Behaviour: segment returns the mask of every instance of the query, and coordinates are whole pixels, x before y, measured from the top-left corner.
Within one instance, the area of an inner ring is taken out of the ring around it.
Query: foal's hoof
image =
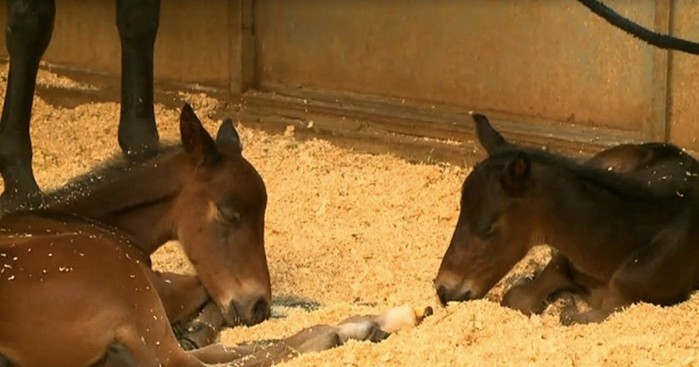
[[[388,338],[391,334],[377,327],[372,330],[372,331],[368,339],[372,342],[377,343],[382,341]]]
[[[402,329],[407,329],[418,325],[427,317],[433,314],[433,310],[432,307],[415,308],[408,305],[402,305],[404,306],[395,307],[387,310],[383,313],[374,319],[381,329],[389,333],[393,333]]]
[[[284,342],[289,350],[296,354],[301,354],[309,352],[317,352],[327,350],[338,346],[343,343],[336,327],[324,324],[320,324],[304,329],[290,337],[286,338]]]
[[[186,338],[179,338],[178,341],[183,350],[188,351],[199,349],[199,346],[194,342]]]
[[[197,317],[185,325],[181,325],[178,336],[180,343],[185,350],[196,349],[213,344],[223,325],[223,317],[220,310],[213,302],[209,302],[204,307]]]
[[[560,316],[560,320],[561,324],[565,326],[569,326],[578,323],[577,319],[580,314],[574,302],[573,302],[566,305],[561,311]]]

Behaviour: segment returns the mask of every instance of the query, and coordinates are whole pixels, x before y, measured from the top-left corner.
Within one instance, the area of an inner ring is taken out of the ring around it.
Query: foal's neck
[[[118,228],[132,235],[139,246],[148,254],[152,254],[156,249],[169,240],[174,239],[174,219],[170,214],[171,204],[181,189],[183,166],[185,158],[178,148],[165,152],[149,161],[135,164],[127,168],[106,172],[104,176],[85,184],[76,192],[75,188],[69,189],[73,194],[55,193],[49,201],[48,207],[81,215]]]
[[[608,187],[602,183],[584,179],[565,172],[550,171],[539,174],[535,185],[532,205],[535,209],[539,227],[549,245],[557,249],[573,263],[575,267],[591,276],[605,278],[610,277],[619,264],[640,246],[647,244],[660,229],[668,224],[684,207],[679,198],[653,196],[643,192],[630,193],[624,191],[622,187]]]

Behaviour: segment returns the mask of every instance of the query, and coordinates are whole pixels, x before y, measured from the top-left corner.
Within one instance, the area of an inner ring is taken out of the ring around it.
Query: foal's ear
[[[476,131],[478,140],[481,145],[490,156],[497,149],[511,145],[499,132],[495,130],[485,115],[478,113],[470,112],[471,115],[476,125]]]
[[[221,124],[218,130],[216,138],[216,144],[219,146],[223,146],[230,147],[238,151],[242,151],[242,145],[239,134],[237,132],[234,126],[231,118],[225,118]]]
[[[518,151],[516,156],[506,164],[502,177],[502,182],[506,190],[510,191],[513,194],[518,194],[522,192],[523,186],[526,181],[529,177],[531,169],[531,164],[527,154],[522,151]]]
[[[213,139],[206,130],[190,105],[187,102],[182,109],[180,117],[180,131],[182,143],[185,151],[197,165],[205,165],[214,161],[218,158],[219,154],[217,150],[216,145]]]

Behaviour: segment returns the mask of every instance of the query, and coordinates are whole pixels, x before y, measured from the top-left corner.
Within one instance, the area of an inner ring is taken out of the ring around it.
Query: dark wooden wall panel
[[[670,97],[670,140],[682,146],[699,152],[699,106],[697,102],[699,98],[699,56],[673,52],[671,58]],[[696,1],[688,0],[676,0],[673,15],[673,34],[698,42],[699,42],[699,5]]]

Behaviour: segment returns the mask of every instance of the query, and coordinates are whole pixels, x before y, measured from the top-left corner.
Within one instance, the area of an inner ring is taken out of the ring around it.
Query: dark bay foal
[[[532,281],[511,288],[504,296],[503,304],[528,314],[542,312],[550,298],[566,290],[583,295],[592,307],[590,311],[579,313],[570,308],[561,315],[564,323],[602,322],[610,313],[640,301],[663,305],[672,305],[687,299],[690,292],[699,286],[699,209],[696,190],[697,161],[672,145],[654,143],[613,148],[582,164],[547,152],[522,148],[507,142],[488,122],[484,115],[475,114],[478,138],[490,156],[477,165],[464,182],[461,200],[461,212],[450,244],[444,256],[435,283],[441,303],[481,298],[535,245],[545,243],[558,250],[549,264]]]
[[[0,124],[0,170],[6,187],[0,198],[0,211],[10,205],[24,201],[27,197],[37,196],[41,193],[32,172],[32,149],[30,135],[30,121],[39,63],[52,38],[55,14],[55,0],[7,0],[7,13],[6,41],[10,62],[7,86]],[[116,0],[116,22],[122,49],[121,98],[121,107],[118,134],[118,141],[123,151],[130,157],[148,156],[157,152],[159,140],[155,122],[153,102],[153,49],[159,22],[160,0]]]

